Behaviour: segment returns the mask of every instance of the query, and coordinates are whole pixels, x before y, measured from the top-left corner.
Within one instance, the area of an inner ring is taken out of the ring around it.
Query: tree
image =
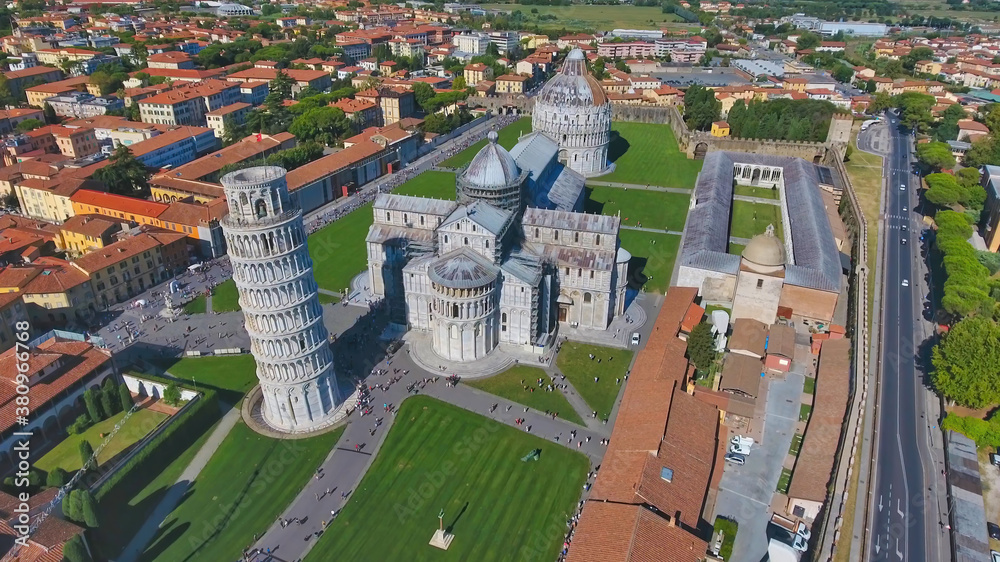
[[[45,125],[46,124],[37,119],[27,119],[17,124],[16,129],[19,132],[27,132],[36,129]]]
[[[57,124],[60,120],[53,107],[49,103],[45,102],[43,106],[43,114],[46,124]]]
[[[414,95],[414,100],[417,106],[422,107],[425,101],[435,96],[435,93],[433,89],[429,84],[422,82],[415,82],[412,87],[412,91]]]
[[[969,317],[953,325],[934,348],[932,358],[934,369],[932,380],[936,390],[946,398],[969,408],[983,408],[1000,403],[1000,354],[1000,327],[990,319],[982,317]]]
[[[460,91],[465,90],[467,86],[466,79],[462,76],[457,76],[453,81],[452,90]]]
[[[892,107],[892,100],[891,96],[884,92],[876,92],[869,108],[871,113],[876,114],[880,113],[891,107]]]
[[[686,123],[689,129],[698,130],[708,130],[713,122],[718,120],[721,109],[721,104],[715,97],[714,92],[699,84],[694,84],[687,89],[684,96],[685,116]]]
[[[80,494],[80,490],[76,489],[71,491],[64,497],[64,514],[71,520],[75,522],[79,522],[83,520],[82,509],[82,497]],[[68,508],[65,504],[68,503]]]
[[[47,474],[46,481],[46,486],[54,488],[60,488],[65,485],[68,480],[68,475],[66,471],[60,467],[56,467]]]
[[[99,522],[97,514],[98,510],[96,500],[90,490],[86,488],[80,490],[81,500],[81,512],[82,520],[88,528],[95,528],[99,527]]]
[[[247,136],[248,133],[245,127],[238,125],[232,118],[226,118],[224,121],[224,127],[222,139],[223,146],[229,146],[238,142]]]
[[[0,75],[0,106],[5,108],[16,105],[17,101],[13,95],[9,85],[9,82],[6,76]]]
[[[930,111],[936,103],[936,99],[932,96],[916,92],[907,92],[896,96],[893,100],[896,107],[901,110],[901,123],[912,130],[923,131],[927,129],[933,121],[933,116]]]
[[[970,167],[978,168],[985,165],[1000,165],[1000,144],[992,133],[986,137],[972,142],[972,146],[966,153],[963,158],[963,165]]]
[[[796,50],[812,49],[819,46],[821,44],[822,40],[820,36],[814,33],[808,32],[803,32],[796,41]]]
[[[711,325],[706,322],[700,322],[692,331],[688,338],[687,345],[687,353],[689,358],[698,370],[704,372],[710,368],[716,357],[715,343]]]
[[[181,401],[181,392],[176,382],[170,382],[163,392],[163,399],[168,405],[175,406],[179,405]]]
[[[947,207],[955,204],[963,199],[962,189],[953,175],[945,173],[936,173],[934,174],[929,174],[925,179],[929,187],[926,193],[927,200],[938,206]]]
[[[93,178],[106,184],[110,193],[129,196],[142,195],[148,191],[148,177],[145,165],[133,156],[128,146],[122,145],[114,150],[108,164],[93,174]]]
[[[63,549],[63,558],[65,562],[93,562],[92,558],[83,543],[82,534],[77,534],[64,544]],[[66,503],[64,499],[64,505]]]
[[[293,120],[288,130],[292,134],[301,142],[313,141],[329,146],[335,146],[351,129],[351,121],[347,117],[344,111],[337,107],[327,106],[308,110]]]
[[[127,385],[123,383],[118,388],[119,401],[123,411],[129,411],[133,407],[134,403],[133,399]]]
[[[87,466],[94,454],[93,448],[87,439],[80,440],[79,451],[83,468]],[[97,468],[97,461],[95,458],[93,468]]]
[[[95,423],[104,419],[101,409],[100,402],[95,389],[87,389],[84,394],[84,399],[86,408],[91,421]]]
[[[955,159],[948,144],[943,142],[931,142],[917,145],[916,153],[919,161],[929,167],[937,170],[953,168],[956,163]]]
[[[296,82],[290,78],[284,71],[279,70],[274,78],[269,85],[269,93],[268,98],[271,98],[272,94],[277,96],[282,101],[292,99],[292,90]]]
[[[112,382],[112,385],[105,384],[100,394],[102,407],[109,417],[120,412],[120,403],[118,397],[117,387],[111,379],[106,379]]]

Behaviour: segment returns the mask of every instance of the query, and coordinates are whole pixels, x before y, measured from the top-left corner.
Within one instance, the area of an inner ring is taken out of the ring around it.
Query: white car
[[[905,185],[901,185],[900,188],[901,191],[905,191],[906,188]]]
[[[796,534],[793,542],[792,547],[796,550],[800,552],[806,552],[808,549],[808,541],[801,536]]]
[[[631,345],[639,345],[640,341],[640,334],[637,332],[633,332],[631,336]]]
[[[904,287],[908,287],[909,285],[909,283],[907,279],[903,279],[901,285]]]
[[[902,209],[902,213],[903,211],[904,213],[908,211],[907,207],[904,206]]]
[[[995,551],[991,549],[991,556],[992,562],[1000,562],[1000,552]]]
[[[803,522],[799,521],[796,530],[796,534],[801,537],[807,541],[811,538],[811,533],[808,527]]]
[[[730,441],[731,444],[739,446],[740,445],[744,445],[747,447],[751,447],[755,442],[753,438],[740,435],[735,435],[737,436],[732,437]]]
[[[750,445],[739,443],[741,444],[731,444],[729,448],[729,452],[744,455],[750,455]]]

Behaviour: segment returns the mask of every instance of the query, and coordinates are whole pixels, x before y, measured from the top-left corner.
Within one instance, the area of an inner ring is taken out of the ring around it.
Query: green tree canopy
[[[15,128],[18,132],[27,132],[36,129],[45,125],[45,123],[37,119],[27,119],[17,124]]]
[[[145,165],[134,157],[127,146],[121,145],[113,152],[108,164],[94,173],[93,178],[103,182],[108,188],[109,192],[121,195],[132,196],[142,195],[148,192],[148,175]]]
[[[812,49],[819,46],[823,39],[817,34],[810,32],[803,32],[796,41],[796,50]]]
[[[917,157],[920,162],[933,169],[937,170],[953,168],[956,163],[955,159],[948,144],[943,142],[930,142],[918,144],[916,150]]]
[[[294,119],[289,128],[289,132],[294,135],[301,142],[313,141],[330,146],[336,146],[351,130],[351,122],[343,110],[337,107],[326,106],[309,110]]]
[[[1000,327],[990,319],[981,317],[970,317],[956,323],[934,348],[932,358],[934,369],[932,380],[936,390],[946,398],[971,408],[983,408],[1000,403]]]
[[[698,370],[705,372],[710,368],[717,355],[714,339],[711,329],[711,325],[706,322],[701,322],[693,328],[687,342],[687,353],[689,358]]]
[[[707,130],[711,128],[711,124],[719,119],[721,104],[715,97],[714,92],[699,84],[694,84],[689,87],[685,93],[684,99],[685,119],[688,128],[694,130]]]

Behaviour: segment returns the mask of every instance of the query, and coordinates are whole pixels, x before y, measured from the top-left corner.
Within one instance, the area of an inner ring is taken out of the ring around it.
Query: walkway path
[[[240,407],[220,403],[220,408],[228,408],[218,425],[202,446],[174,484],[170,488],[119,557],[117,562],[134,562],[154,539],[161,525],[178,505],[192,484],[225,438],[240,419]]]
[[[732,199],[740,201],[778,206],[781,204],[780,200],[770,199],[751,196],[742,195],[738,195],[734,194]]]
[[[633,230],[661,234],[665,233],[668,234],[681,236],[683,232],[670,230],[656,229],[644,227],[621,225],[621,229],[628,230]]]
[[[518,404],[461,384],[455,387],[447,386],[443,378],[430,375],[415,366],[406,352],[398,352],[396,357],[377,366],[389,370],[387,375],[368,377],[368,385],[385,384],[396,369],[411,371],[384,392],[376,388],[372,392],[374,415],[361,416],[354,414],[338,444],[321,466],[321,477],[312,479],[281,516],[286,521],[297,517],[303,523],[290,523],[283,528],[277,520],[253,547],[271,550],[279,559],[291,561],[305,556],[318,539],[315,534],[322,531],[323,522],[331,520],[331,512],[341,509],[346,503],[375,458],[394,420],[394,415],[383,413],[381,404],[385,403],[396,409],[408,397],[407,386],[425,379],[430,380],[420,392],[514,427],[514,418],[525,418],[524,428],[530,427],[532,433],[547,439],[559,438],[559,442],[587,455],[593,467],[601,463],[606,447],[599,442],[610,433],[610,425],[601,425],[597,431],[549,416]],[[569,432],[574,430],[582,441],[578,448],[577,441],[569,442]],[[383,425],[376,429],[375,421],[377,417],[385,419]],[[494,413],[489,411],[493,403],[499,404]],[[355,445],[361,445],[360,451],[355,450]],[[257,561],[262,562],[267,558],[259,557]]]
[[[206,303],[206,313],[210,315],[213,311],[213,297],[211,293],[210,291],[210,293],[206,295],[205,299]]]
[[[681,193],[689,195],[693,193],[693,189],[685,188],[670,187],[647,185],[623,183],[595,181],[589,180],[585,183],[592,185],[623,188],[628,189],[635,189],[666,192]]]

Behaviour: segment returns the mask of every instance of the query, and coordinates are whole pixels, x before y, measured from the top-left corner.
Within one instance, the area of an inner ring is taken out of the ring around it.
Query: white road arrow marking
[[[904,516],[904,513],[902,509],[901,508],[901,500],[897,500],[897,511],[900,516]]]
[[[883,498],[880,494],[879,509],[880,513],[881,512],[883,508]]]
[[[902,552],[899,547],[899,539],[897,536],[896,543],[896,555],[902,560],[903,557]]]

